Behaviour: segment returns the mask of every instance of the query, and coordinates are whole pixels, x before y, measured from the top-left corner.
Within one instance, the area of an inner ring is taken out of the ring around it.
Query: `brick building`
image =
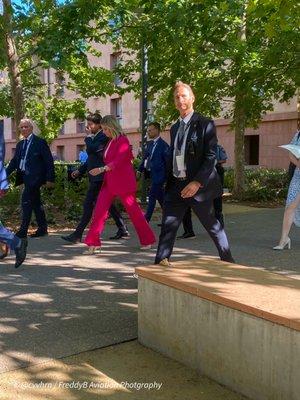
[[[257,129],[247,128],[245,142],[245,159],[247,165],[262,166],[273,168],[285,168],[288,163],[286,152],[276,146],[288,143],[297,128],[297,98],[292,98],[289,104],[275,104],[274,111],[269,113],[265,116]],[[134,98],[133,93],[127,93],[122,96],[114,95],[103,98],[90,98],[87,102],[87,108],[92,112],[99,110],[102,115],[111,114],[116,116],[127,134],[132,145],[135,156],[138,151],[141,138],[139,133],[140,121],[140,100]],[[61,129],[58,138],[51,143],[51,150],[57,155],[60,160],[71,161],[78,159],[79,152],[84,148],[85,122],[77,120],[68,120]],[[215,119],[220,143],[225,147],[229,157],[227,165],[233,165],[234,159],[234,135],[229,126],[230,121],[220,118]],[[88,57],[92,65],[100,65],[111,70],[117,62],[119,54],[114,52],[111,45],[98,45],[97,48],[103,53],[100,59],[92,55]],[[14,153],[16,142],[16,131],[11,119],[4,119],[2,124],[6,141],[6,160],[10,159]],[[43,70],[40,77],[47,86],[50,94],[56,83],[60,83],[61,77],[56,74],[54,70]],[[64,88],[62,95],[67,98],[72,99],[77,95]],[[164,131],[163,135],[168,142],[169,133]]]

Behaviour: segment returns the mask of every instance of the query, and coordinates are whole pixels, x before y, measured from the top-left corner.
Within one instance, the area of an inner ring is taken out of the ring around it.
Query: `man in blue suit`
[[[137,173],[137,178],[139,178],[142,172],[149,171],[151,180],[151,186],[149,192],[149,200],[147,210],[145,216],[146,220],[149,222],[152,216],[157,200],[162,208],[163,204],[164,198],[164,186],[166,179],[166,167],[169,154],[169,146],[160,136],[160,124],[156,122],[151,122],[148,127],[148,136],[150,140],[148,144],[143,158]]]
[[[4,244],[4,246],[2,249],[2,254],[0,255],[0,259],[4,259],[8,255],[9,249],[14,250],[16,257],[15,264],[15,268],[18,268],[24,261],[26,257],[27,245],[27,239],[20,239],[10,231],[3,226],[0,221],[0,242]],[[6,173],[4,166],[5,150],[5,146],[3,130],[4,129],[0,129],[0,198],[2,198],[5,194],[9,188]]]
[[[47,235],[47,223],[44,209],[41,200],[40,187],[45,184],[48,187],[53,187],[55,176],[53,158],[47,142],[33,133],[33,122],[29,119],[22,119],[19,125],[19,129],[24,139],[17,143],[15,154],[7,168],[7,173],[8,177],[14,171],[16,171],[16,185],[24,184],[21,203],[22,207],[22,220],[21,225],[17,233],[18,237],[23,238],[27,237],[27,233],[33,211],[34,211],[38,227],[36,232],[29,236],[34,237],[38,237]]]

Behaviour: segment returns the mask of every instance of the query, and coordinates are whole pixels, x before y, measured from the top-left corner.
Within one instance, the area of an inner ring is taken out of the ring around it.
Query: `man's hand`
[[[71,177],[74,179],[76,179],[80,174],[79,170],[75,170],[71,173]]]
[[[0,189],[0,198],[4,197],[8,190],[6,189]]]
[[[98,168],[100,167],[92,169],[89,172],[90,175],[95,176],[96,176],[104,172],[104,168],[102,167]]]
[[[191,181],[181,192],[181,197],[184,198],[189,198],[194,196],[201,187],[204,187],[197,181]]]
[[[47,181],[45,185],[47,188],[53,188],[54,186],[54,182]]]

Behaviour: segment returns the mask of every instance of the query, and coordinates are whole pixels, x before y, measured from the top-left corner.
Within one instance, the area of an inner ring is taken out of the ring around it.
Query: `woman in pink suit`
[[[101,126],[104,133],[111,139],[106,148],[104,154],[104,167],[92,169],[89,173],[95,176],[105,172],[104,182],[100,191],[94,210],[92,222],[89,230],[84,242],[89,246],[87,253],[93,254],[100,250],[101,244],[99,237],[104,227],[105,221],[108,216],[108,211],[115,197],[120,198],[137,232],[141,245],[141,249],[150,248],[155,241],[154,234],[146,220],[143,213],[136,200],[136,192],[137,188],[135,174],[132,162],[133,157],[129,142],[126,136],[123,132],[115,117],[108,115],[101,120]]]

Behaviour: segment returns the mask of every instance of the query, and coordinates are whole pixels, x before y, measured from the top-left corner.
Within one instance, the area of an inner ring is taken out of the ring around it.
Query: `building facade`
[[[288,156],[283,150],[278,148],[279,144],[287,144],[297,129],[297,98],[292,98],[289,104],[275,104],[274,111],[269,113],[265,116],[257,129],[247,129],[245,140],[245,159],[247,165],[274,168],[285,168],[288,164]],[[131,142],[134,155],[138,153],[141,141],[140,124],[140,100],[135,98],[133,93],[126,93],[121,97],[117,94],[100,98],[90,98],[87,102],[87,107],[90,112],[99,111],[102,115],[111,114],[115,115]],[[66,120],[57,138],[51,144],[51,150],[58,159],[64,161],[74,161],[78,159],[79,152],[84,149],[85,127],[85,121],[75,120]],[[222,118],[215,119],[219,141],[226,150],[228,157],[227,165],[232,166],[234,162],[234,134],[230,129],[230,121]],[[118,61],[119,53],[115,53],[111,45],[97,45],[97,50],[100,50],[102,54],[101,58],[91,55],[89,58],[91,65],[99,65],[112,70]],[[41,71],[41,78],[48,87],[49,94],[55,89],[55,85],[59,84],[63,87],[61,95],[68,99],[73,99],[77,95],[62,86],[62,77],[56,74],[54,70],[49,69]],[[3,126],[6,143],[6,159],[10,160],[15,151],[17,134],[16,129],[11,119],[3,119]],[[162,136],[169,142],[169,132],[165,131]],[[121,84],[116,76],[116,84]]]

